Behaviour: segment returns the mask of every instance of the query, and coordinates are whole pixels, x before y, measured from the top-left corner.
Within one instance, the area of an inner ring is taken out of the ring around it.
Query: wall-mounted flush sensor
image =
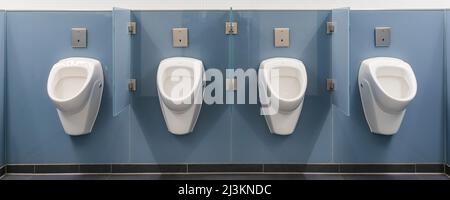
[[[72,28],[72,36],[71,43],[73,48],[87,48],[87,29],[85,28]]]
[[[375,30],[375,46],[378,47],[386,47],[390,46],[391,40],[391,27],[376,27]]]
[[[274,43],[275,47],[289,47],[289,28],[275,28],[274,31]]]
[[[188,29],[186,28],[174,28],[172,29],[173,41],[173,47],[178,48],[183,48],[188,47]]]

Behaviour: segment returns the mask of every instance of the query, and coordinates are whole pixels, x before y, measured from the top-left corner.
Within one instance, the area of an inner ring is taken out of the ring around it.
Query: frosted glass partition
[[[335,83],[335,89],[332,96],[332,101],[336,108],[348,116],[350,115],[349,106],[350,108],[349,91],[349,8],[341,8],[337,9],[333,9],[331,16],[332,21],[335,27],[335,30],[331,37],[331,51],[332,77]]]
[[[132,45],[131,40],[131,36],[128,31],[128,24],[131,20],[131,14],[130,10],[117,8],[114,8],[112,13],[113,17],[113,79],[114,77],[113,86],[113,115],[116,116],[130,104],[130,93],[128,89],[128,82],[131,77],[131,47]]]

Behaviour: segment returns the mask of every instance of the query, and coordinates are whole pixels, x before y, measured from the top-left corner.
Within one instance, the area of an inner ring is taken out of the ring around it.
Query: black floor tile
[[[35,173],[79,173],[80,168],[79,165],[36,165],[35,169]]]
[[[306,164],[308,165],[302,164],[265,164],[264,167],[264,172],[295,172],[312,173],[316,172],[327,173],[338,173],[339,171],[339,167],[338,165],[326,164],[323,165],[319,164]]]
[[[33,165],[8,165],[7,168],[7,173],[34,173],[35,171],[35,166]]]
[[[107,164],[94,164],[92,165],[80,165],[80,173],[111,173],[112,171],[112,166]]]
[[[339,166],[340,173],[414,173],[415,171],[415,165],[413,164],[343,164]]]
[[[133,165],[135,164],[129,165],[130,164],[123,165],[117,164],[113,164],[112,167],[112,173],[186,173],[187,171],[187,165],[180,165],[176,164],[172,165],[164,165],[144,164],[139,164]]]
[[[442,164],[416,164],[416,172],[419,173],[444,173],[445,169],[445,166]]]

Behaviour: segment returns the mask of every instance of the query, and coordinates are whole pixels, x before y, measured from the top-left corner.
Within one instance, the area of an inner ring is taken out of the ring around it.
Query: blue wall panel
[[[99,163],[124,162],[128,161],[129,137],[129,112],[124,112],[116,118],[112,118],[112,21],[111,12],[8,12],[7,23],[7,33],[8,37],[7,48],[7,129],[7,153],[8,163],[14,164],[19,163]],[[74,137],[65,134],[58,117],[54,106],[48,97],[46,87],[48,75],[51,68],[58,60],[73,56],[83,56],[96,58],[102,62],[105,79],[105,86],[100,110],[92,133],[84,136]],[[86,27],[88,31],[88,49],[71,49],[71,31],[72,27]]]
[[[329,74],[330,58],[330,38],[326,33],[325,25],[329,15],[329,11],[236,11],[235,15],[239,25],[239,33],[235,39],[235,52],[236,68],[248,69],[252,68],[257,70],[261,61],[273,57],[291,57],[304,61],[308,77],[308,85],[304,105],[295,132],[289,136],[282,136],[271,134],[267,126],[264,116],[260,115],[260,105],[247,102],[246,104],[234,104],[232,112],[232,158],[235,163],[323,163],[330,162],[332,153],[331,144],[331,123],[330,96],[325,89],[325,81]],[[274,28],[290,28],[290,48],[274,48]]]
[[[444,159],[444,95],[443,30],[443,11],[351,11],[350,20],[351,27],[350,38],[350,118],[339,112],[334,112],[334,143],[335,161],[345,163],[428,163],[441,163]],[[388,56],[403,59],[411,65],[416,76],[418,86],[417,95],[408,107],[399,132],[393,136],[374,135],[370,132],[363,113],[357,81],[360,63],[367,58],[376,56]],[[374,43],[374,30],[375,26],[392,26],[391,46],[386,48],[375,48]]]
[[[4,11],[0,11],[0,167],[6,164],[5,152],[6,148],[4,125],[5,110],[4,106],[5,100],[5,66],[6,62],[5,57],[6,53],[5,40],[6,16],[6,12]]]
[[[232,52],[235,57],[235,68],[257,68],[263,59],[278,56],[294,57],[304,61],[308,72],[308,88],[303,110],[295,133],[290,136],[277,136],[269,134],[264,117],[259,115],[259,105],[203,105],[197,125],[192,134],[177,137],[168,133],[160,108],[156,86],[156,73],[159,62],[164,58],[176,56],[188,56],[202,59],[206,69],[217,68],[224,70],[228,65],[229,38],[224,33],[224,23],[228,18],[228,11],[138,11],[132,13],[138,24],[138,33],[132,41],[132,75],[138,80],[138,90],[131,100],[132,107],[127,107],[117,117],[113,117],[113,57],[112,12],[9,12],[7,19],[7,46],[6,127],[7,159],[10,164],[25,163],[202,163],[321,163],[332,162],[355,163],[383,163],[442,162],[444,158],[444,104],[443,11],[351,11],[350,18],[351,29],[350,36],[350,117],[332,108],[330,95],[325,89],[325,79],[330,77],[331,56],[330,52],[331,36],[325,34],[325,24],[329,16],[330,11],[239,11],[234,13],[239,23],[239,35],[233,36],[235,46]],[[401,58],[410,63],[416,74],[418,85],[417,96],[410,105],[399,133],[391,137],[375,135],[370,133],[363,114],[357,83],[357,74],[361,60],[374,56],[389,56]],[[102,62],[105,76],[105,88],[99,114],[92,134],[79,137],[70,137],[64,133],[54,106],[47,95],[46,86],[49,71],[57,60],[72,56],[84,56],[97,58]],[[376,26],[389,26],[393,28],[392,46],[388,48],[375,48],[373,44],[373,30]],[[89,40],[87,49],[72,49],[70,43],[70,31],[71,27],[88,27]],[[273,31],[275,27],[291,27],[291,48],[273,48]],[[189,27],[189,48],[172,48],[171,29],[176,27]]]
[[[227,11],[210,11],[206,12],[190,11],[148,11],[144,12],[132,12],[139,26],[135,40],[134,71],[138,84],[138,91],[134,98],[131,125],[131,141],[130,158],[131,162],[137,162],[178,163],[182,162],[197,163],[222,163],[230,162],[230,105],[209,105],[203,104],[195,129],[192,133],[182,136],[177,136],[168,132],[161,110],[156,87],[156,75],[159,63],[164,58],[179,56],[184,56],[196,58],[202,60],[206,70],[210,68],[216,68],[224,70],[227,65],[228,40],[224,32],[224,23],[229,15]],[[189,29],[189,48],[172,48],[172,28],[183,27]]]

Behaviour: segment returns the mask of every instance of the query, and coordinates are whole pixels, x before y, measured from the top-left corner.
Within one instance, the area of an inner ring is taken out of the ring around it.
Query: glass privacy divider
[[[349,132],[348,128],[350,119],[350,59],[349,50],[350,49],[349,36],[350,32],[349,17],[350,12],[349,8],[338,8],[331,11],[331,18],[330,22],[333,24],[334,32],[330,34],[331,38],[331,78],[334,83],[334,90],[331,92],[332,96],[332,129],[333,145],[336,150],[333,153],[333,162],[341,162],[343,156],[339,147],[341,143],[345,143],[338,136],[344,135]]]
[[[334,83],[334,90],[332,94],[332,100],[334,107],[338,111],[342,112],[344,115],[349,116],[350,114],[349,79],[349,30],[349,8],[341,8],[337,9],[333,9],[331,13],[331,23],[333,24],[334,30],[331,34],[331,64],[332,68],[331,71],[332,79]]]
[[[131,93],[128,87],[128,83],[132,77],[131,66],[132,62],[131,58],[132,50],[132,36],[129,31],[129,27],[128,26],[131,21],[131,11],[127,9],[114,8],[112,13],[113,23],[113,91],[113,116],[119,115],[125,108],[129,106],[131,97]]]

